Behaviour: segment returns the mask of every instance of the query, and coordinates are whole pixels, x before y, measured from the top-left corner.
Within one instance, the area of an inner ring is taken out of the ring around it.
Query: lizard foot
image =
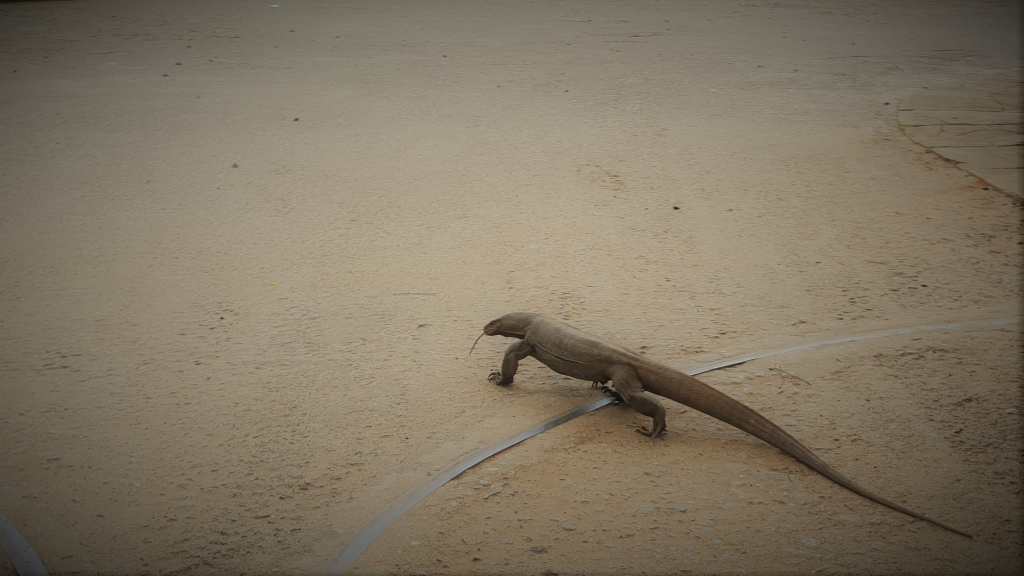
[[[502,375],[500,371],[492,371],[488,377],[488,381],[494,384],[499,385],[504,385],[501,381]]]
[[[665,427],[661,425],[660,429],[658,426],[652,429],[645,427],[635,430],[639,433],[645,436],[652,438],[656,438],[661,435],[665,432]]]
[[[601,385],[601,390],[603,393],[614,397],[617,402],[621,403],[623,400],[620,394],[613,388],[605,385]]]

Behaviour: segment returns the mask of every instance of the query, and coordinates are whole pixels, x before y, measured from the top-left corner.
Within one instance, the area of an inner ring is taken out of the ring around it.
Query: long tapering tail
[[[781,428],[754,410],[714,388],[692,377],[670,368],[658,365],[657,367],[645,366],[638,369],[645,390],[683,404],[746,432],[785,452],[813,470],[855,493],[897,511],[966,537],[973,538],[970,534],[916,512],[873,493],[854,482],[823,461],[809,449]]]

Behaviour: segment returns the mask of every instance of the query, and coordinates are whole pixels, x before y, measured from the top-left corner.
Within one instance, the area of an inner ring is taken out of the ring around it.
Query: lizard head
[[[483,334],[490,336],[496,335],[519,338],[523,338],[534,316],[533,314],[525,313],[510,313],[489,322],[484,327]]]
[[[490,336],[496,335],[519,338],[524,338],[528,327],[534,315],[526,313],[510,313],[489,322],[484,326],[482,334],[475,341],[469,353],[471,355],[478,341],[485,335]]]

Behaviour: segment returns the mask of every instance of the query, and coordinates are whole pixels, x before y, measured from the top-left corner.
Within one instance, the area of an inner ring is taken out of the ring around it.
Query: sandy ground
[[[465,354],[485,321],[515,310],[544,312],[680,368],[732,355],[881,329],[1020,314],[1021,207],[908,139],[897,127],[896,104],[930,85],[1019,73],[1018,2],[281,2],[225,2],[42,2],[0,3],[0,510],[30,541],[52,573],[307,573],[317,568],[359,526],[397,496],[465,453],[594,398],[597,392],[528,361],[511,391],[486,383],[507,342],[489,337],[468,360]],[[371,573],[663,573],[708,572],[1017,573],[1021,571],[1021,339],[1018,328],[923,334],[814,350],[709,374],[708,380],[785,425],[830,463],[871,489],[977,535],[970,541],[856,497],[759,441],[672,403],[667,437],[653,441],[632,432],[644,420],[622,407],[607,408],[528,441],[445,486],[394,525],[353,567]]]

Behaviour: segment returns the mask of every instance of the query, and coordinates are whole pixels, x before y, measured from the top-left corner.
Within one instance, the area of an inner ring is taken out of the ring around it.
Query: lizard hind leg
[[[662,403],[652,395],[643,391],[642,384],[636,373],[632,368],[625,366],[615,366],[612,371],[612,382],[616,391],[623,401],[636,411],[653,419],[651,429],[645,427],[636,431],[653,439],[662,434],[666,429],[666,411]]]
[[[623,398],[614,388],[601,383],[594,383],[595,387],[599,387],[600,391],[605,394],[611,396],[615,399],[616,404],[623,402]]]

